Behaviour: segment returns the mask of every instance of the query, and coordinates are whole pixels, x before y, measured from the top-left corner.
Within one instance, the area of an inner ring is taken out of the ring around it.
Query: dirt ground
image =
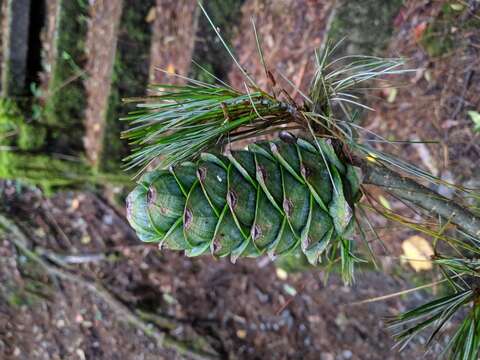
[[[435,344],[425,353],[425,337],[417,337],[402,353],[392,349],[393,341],[383,321],[383,317],[396,314],[433,296],[429,291],[363,305],[354,302],[409,288],[415,284],[410,269],[398,262],[399,242],[411,233],[388,230],[379,233],[385,238],[388,250],[381,259],[387,274],[366,270],[359,271],[355,285],[347,289],[334,274],[325,285],[325,274],[318,270],[285,275],[266,259],[240,260],[235,264],[206,257],[192,259],[139,242],[125,220],[122,208],[112,204],[105,192],[63,192],[47,199],[38,191],[6,182],[0,185],[1,211],[18,220],[33,248],[48,250],[49,263],[75,254],[81,263],[68,263],[68,270],[95,284],[99,284],[126,307],[143,311],[160,330],[178,339],[214,350],[221,359],[315,359],[327,360],[358,359],[437,359],[443,344]],[[459,27],[453,33],[459,46],[439,56],[430,56],[419,40],[419,32],[439,14],[441,2],[408,1],[395,18],[395,33],[387,53],[408,57],[412,66],[420,70],[399,80],[409,86],[400,87],[393,100],[389,90],[377,90],[369,101],[378,110],[369,116],[366,124],[371,130],[400,139],[438,139],[440,144],[421,147],[410,145],[392,150],[454,182],[465,185],[478,178],[479,134],[474,134],[466,111],[480,107],[480,85],[478,69],[480,45],[479,32]],[[150,337],[133,326],[126,324],[98,294],[74,282],[52,278],[17,250],[8,235],[0,239],[0,359],[188,359],[192,357],[161,347]],[[305,90],[312,73],[312,50],[322,43],[330,10],[329,2],[313,0],[291,1],[249,1],[244,3],[242,28],[250,29],[249,15],[253,15],[265,45],[266,58],[269,64],[291,78],[298,87]],[[256,47],[251,31],[242,31],[237,34],[234,44],[242,62],[251,73],[261,79],[263,70],[256,58]],[[182,18],[182,7],[158,0],[158,6],[171,4],[172,19]],[[169,63],[173,57],[162,53],[153,56],[150,63]],[[241,85],[238,75],[232,72],[230,80]],[[421,282],[431,280],[433,275],[425,274]],[[183,69],[186,65],[182,63],[175,68]]]
[[[384,101],[390,92],[390,88],[373,94],[380,100],[373,103],[377,112],[370,117],[369,129],[384,135],[394,136],[399,139],[410,139],[435,140],[439,143],[426,145],[430,158],[426,155],[420,156],[419,146],[409,145],[396,151],[407,151],[407,157],[437,175],[448,177],[460,184],[469,179],[478,178],[477,160],[480,155],[479,134],[472,131],[472,121],[467,115],[468,110],[478,109],[480,98],[480,74],[477,69],[480,63],[479,34],[478,30],[468,26],[461,26],[472,19],[478,20],[478,3],[475,12],[467,13],[457,18],[449,20],[440,14],[442,10],[441,2],[428,6],[421,2],[411,2],[411,6],[402,11],[395,20],[397,30],[388,52],[389,56],[401,56],[409,60],[406,66],[417,70],[409,75],[391,79],[397,83],[402,83],[394,100]],[[425,35],[426,25],[436,17],[443,28],[447,27],[452,45],[441,54],[430,56],[428,46],[432,47],[442,40],[442,33],[433,34],[430,44],[422,45],[420,38]],[[456,174],[446,175],[447,171]]]
[[[35,229],[28,237],[38,247],[46,248],[57,254],[102,254],[104,260],[72,266],[72,270],[89,279],[94,279],[129,306],[156,313],[169,319],[176,326],[170,331],[178,337],[202,335],[223,358],[254,359],[393,359],[419,357],[422,353],[421,345],[415,344],[399,355],[391,351],[392,342],[382,323],[382,317],[404,309],[407,304],[404,300],[394,299],[376,304],[353,306],[352,302],[408,287],[406,282],[371,272],[361,273],[354,288],[345,288],[335,276],[324,286],[324,274],[320,271],[291,274],[286,278],[277,275],[273,264],[260,260],[243,260],[234,265],[225,260],[217,261],[209,258],[189,259],[177,253],[159,252],[155,247],[139,244],[122,217],[100,197],[86,193],[63,193],[46,200],[37,192],[23,192],[20,196],[14,187],[6,185],[2,191],[9,204],[8,212],[21,219],[22,229]],[[119,322],[108,305],[90,292],[68,282],[54,283],[13,248],[7,237],[2,244],[2,286],[1,321],[2,357],[8,359],[101,359],[132,359],[175,358],[173,353],[160,349],[149,339],[134,329]],[[27,279],[36,281],[37,286],[32,290]]]
[[[450,183],[472,189],[480,189],[479,157],[480,153],[480,133],[473,131],[473,124],[467,111],[478,109],[480,105],[480,75],[478,68],[480,62],[479,3],[475,4],[471,12],[444,15],[445,2],[422,2],[410,1],[394,20],[396,28],[393,38],[386,55],[394,57],[401,56],[407,60],[407,67],[416,70],[408,74],[392,77],[391,82],[399,86],[394,90],[388,88],[372,92],[369,103],[377,111],[369,114],[365,124],[366,128],[390,140],[425,141],[433,143],[388,145],[378,144],[376,146],[407,159],[412,163]],[[444,186],[434,186],[435,190],[448,197],[456,197],[455,192]],[[386,245],[392,253],[398,252],[398,242],[386,240]],[[451,44],[440,53],[436,53],[436,47],[449,42]],[[405,237],[411,232],[404,229],[394,235]],[[428,38],[426,32],[429,25],[436,30]],[[398,201],[392,200],[392,206],[403,207]],[[380,231],[381,237],[388,238],[391,234]],[[472,21],[476,21],[476,28],[468,25]]]

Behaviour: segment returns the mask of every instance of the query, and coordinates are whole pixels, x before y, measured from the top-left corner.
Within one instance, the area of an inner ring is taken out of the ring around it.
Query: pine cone
[[[127,199],[127,218],[142,241],[157,242],[172,250],[185,250],[187,256],[197,256],[209,251],[215,256],[230,256],[233,262],[240,256],[253,257],[266,253],[271,256],[281,255],[301,248],[311,264],[317,264],[322,253],[332,244],[351,235],[354,224],[354,205],[359,197],[359,182],[353,166],[341,162],[329,142],[322,139],[318,140],[321,152],[311,143],[299,138],[295,143],[274,142],[251,144],[248,151],[235,151],[226,156],[207,153],[202,155],[197,163],[185,163],[169,170],[158,170],[145,174]]]

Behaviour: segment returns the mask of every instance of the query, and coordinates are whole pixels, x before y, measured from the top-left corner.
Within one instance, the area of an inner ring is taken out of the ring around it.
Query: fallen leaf
[[[476,111],[468,111],[468,115],[469,115],[474,124],[474,131],[479,132],[480,132],[480,113]]]
[[[291,296],[295,296],[297,293],[296,289],[292,286],[288,284],[284,284],[283,289],[287,294]]]
[[[42,228],[37,228],[34,230],[34,234],[36,237],[43,238],[46,236],[46,233],[44,229]]]
[[[431,258],[434,254],[433,248],[427,240],[417,235],[415,235],[408,238],[402,242],[403,257],[402,257],[404,261],[408,262],[413,269],[418,272],[424,270],[428,270],[432,269],[433,265],[432,266]]]
[[[168,74],[175,74],[175,68],[173,64],[169,63],[166,70]]]
[[[288,273],[284,270],[281,268],[277,268],[276,270],[276,274],[278,278],[282,280],[286,280],[288,277]]]
[[[241,339],[245,339],[247,335],[247,334],[246,330],[240,329],[236,331],[236,333],[237,337]]]
[[[391,88],[388,93],[387,101],[390,103],[393,103],[395,101],[398,91],[396,88]]]
[[[454,120],[446,120],[441,124],[441,128],[444,129],[449,129],[451,128],[459,125],[459,122]]]
[[[406,9],[404,8],[402,8],[398,13],[394,20],[394,25],[395,27],[399,27],[405,22],[406,16]]]
[[[453,10],[458,11],[462,11],[464,7],[462,4],[456,3],[454,4],[450,4],[450,6]]]
[[[413,33],[415,41],[419,41],[423,36],[424,33],[427,28],[427,23],[425,22],[423,22],[419,24],[413,29]]]
[[[432,78],[432,75],[430,71],[426,70],[424,74],[424,77],[427,82],[431,82]]]
[[[83,350],[79,348],[77,350],[76,348],[76,353],[78,357],[82,360],[86,359],[86,356],[84,350]]]
[[[145,19],[146,22],[149,23],[153,22],[156,18],[156,7],[154,6],[150,8]]]
[[[77,210],[78,209],[80,204],[80,200],[78,198],[74,198],[71,203],[70,210],[73,211]]]
[[[91,241],[91,237],[87,234],[86,234],[82,236],[81,241],[82,244],[89,244]]]

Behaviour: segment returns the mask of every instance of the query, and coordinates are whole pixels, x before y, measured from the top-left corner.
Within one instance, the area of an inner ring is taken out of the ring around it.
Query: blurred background
[[[443,292],[441,286],[361,305],[354,302],[404,290],[439,279],[429,262],[415,263],[400,260],[402,256],[430,256],[415,231],[392,226],[380,218],[373,219],[381,242],[372,236],[372,246],[378,248],[380,272],[371,267],[362,268],[353,287],[346,288],[334,273],[327,279],[322,269],[309,269],[299,261],[275,263],[266,258],[239,260],[234,266],[227,259],[187,258],[178,252],[159,252],[156,246],[140,243],[124,218],[124,198],[133,185],[132,174],[122,170],[122,158],[128,154],[128,145],[119,138],[124,125],[119,119],[135,108],[121,99],[146,95],[149,83],[184,83],[176,74],[211,81],[191,60],[242,90],[244,81],[194,0],[0,0],[0,347],[0,359],[207,359],[213,354],[222,359],[437,359],[444,343],[436,343],[425,353],[426,336],[414,339],[402,353],[391,349],[394,343],[382,320]],[[415,0],[203,0],[204,6],[243,66],[262,84],[266,85],[251,23],[253,17],[262,42],[265,59],[274,74],[284,74],[296,86],[286,88],[295,99],[299,89],[306,92],[314,70],[313,53],[328,37],[335,41],[345,37],[337,56],[355,54],[405,57],[414,72],[391,79],[398,87],[373,87],[364,101],[377,111],[362,114],[363,126],[387,138],[401,140],[437,140],[437,144],[405,144],[388,150],[446,180],[465,187],[480,187],[480,1],[471,0],[457,1]],[[378,193],[380,201],[388,207],[402,210],[403,204]],[[439,187],[440,194],[452,196],[450,189]]]

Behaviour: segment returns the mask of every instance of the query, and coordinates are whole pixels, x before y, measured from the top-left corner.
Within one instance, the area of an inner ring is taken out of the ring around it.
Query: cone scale
[[[350,236],[354,225],[354,204],[359,196],[359,182],[353,167],[340,161],[330,143],[320,138],[318,142],[321,152],[311,143],[299,138],[296,143],[272,142],[253,144],[246,151],[233,151],[227,155],[202,154],[196,163],[185,163],[167,170],[157,170],[145,174],[127,198],[127,218],[141,240],[147,242],[155,242],[168,249],[185,251],[187,256],[197,256],[208,252],[217,257],[229,256],[233,262],[239,257],[253,257],[265,254],[272,256],[280,255],[301,249],[311,264],[317,264],[322,254],[333,242]]]

